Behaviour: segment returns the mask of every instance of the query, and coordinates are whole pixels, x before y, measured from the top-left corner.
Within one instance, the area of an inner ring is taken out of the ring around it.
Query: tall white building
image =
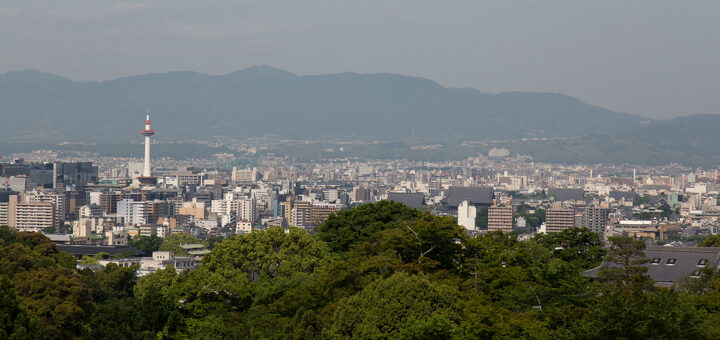
[[[477,230],[476,223],[476,214],[477,216],[476,206],[471,205],[466,199],[459,204],[458,209],[458,225],[463,226],[467,230]]]
[[[147,224],[148,219],[150,211],[149,202],[145,201],[134,201],[131,199],[123,199],[117,203],[117,216],[123,219],[125,225],[142,225]]]

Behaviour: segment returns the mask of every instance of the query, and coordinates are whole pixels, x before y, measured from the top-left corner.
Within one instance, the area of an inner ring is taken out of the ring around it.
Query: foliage
[[[206,243],[191,235],[186,233],[172,233],[162,240],[161,244],[157,250],[164,251],[172,251],[176,255],[181,256],[188,255],[187,251],[180,246],[186,244],[202,244],[206,246],[208,245]]]
[[[129,246],[133,247],[139,250],[143,250],[144,256],[151,256],[153,252],[158,250],[163,242],[163,239],[157,236],[138,236],[132,238],[129,242]]]
[[[533,208],[526,204],[522,204],[516,211],[518,216],[523,217],[526,221],[529,228],[537,229],[545,220],[545,210],[540,208]],[[542,193],[544,196],[544,191]]]
[[[377,203],[365,204],[355,208],[347,210],[343,210],[331,216],[322,224],[318,228],[318,237],[322,240],[326,242],[332,251],[347,251],[352,244],[369,240],[375,232],[396,227],[401,223],[400,221],[414,218],[418,216],[419,212],[400,203],[392,201],[381,201]]]
[[[98,271],[75,269],[73,257],[59,252],[44,235],[0,228],[0,338],[91,338],[95,339],[206,338],[292,339],[328,338],[475,339],[499,338],[570,339],[716,339],[720,337],[720,273],[714,268],[703,268],[700,277],[686,278],[673,289],[655,288],[645,274],[644,242],[622,237],[611,237],[605,249],[598,236],[585,228],[571,228],[559,233],[541,235],[522,241],[514,235],[497,231],[470,236],[449,217],[439,217],[387,201],[351,209],[334,216],[315,236],[295,227],[288,230],[277,227],[221,240],[196,270],[179,272],[171,266],[137,278],[137,267],[122,267],[112,264]],[[605,259],[597,280],[592,281],[582,274]],[[196,241],[186,235],[173,236],[167,247]],[[149,237],[141,242],[152,249],[154,241]]]
[[[589,269],[599,265],[605,255],[605,251],[598,235],[592,232],[587,228],[567,228],[560,232],[554,233],[539,234],[535,236],[535,240],[560,259],[584,269]]]
[[[705,240],[698,244],[698,246],[703,247],[720,247],[720,235],[709,235]]]
[[[9,279],[4,275],[0,275],[0,339],[41,339],[44,329],[42,323],[34,316],[28,314],[24,307],[21,306]]]
[[[457,289],[430,281],[422,276],[410,275],[403,273],[397,273],[389,278],[375,281],[359,293],[340,302],[334,316],[334,320],[327,334],[332,338],[355,338],[359,339],[376,338],[400,338],[427,339],[448,338],[458,332],[458,324],[460,320],[460,307]]]
[[[634,289],[644,289],[650,284],[649,279],[644,275],[648,268],[641,265],[650,261],[644,256],[645,243],[641,240],[635,240],[629,237],[616,236],[612,236],[607,239],[610,243],[610,248],[605,261],[612,265],[604,266],[599,274],[602,281],[611,282],[627,290]]]
[[[110,257],[110,254],[106,252],[98,252],[98,253],[91,257],[92,256],[85,255],[81,258],[80,262],[83,264],[88,265],[95,265],[99,264],[99,261]]]
[[[481,207],[477,210],[476,214],[476,218],[475,221],[476,225],[479,230],[487,230],[488,224],[488,208],[486,207]]]

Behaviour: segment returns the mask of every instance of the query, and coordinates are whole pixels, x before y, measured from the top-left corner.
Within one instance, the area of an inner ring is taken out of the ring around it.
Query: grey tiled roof
[[[686,277],[690,276],[696,271],[706,267],[711,268],[717,268],[720,264],[720,247],[678,247],[648,246],[645,251],[646,257],[652,260],[643,266],[648,267],[647,275],[656,282],[665,283],[672,283],[677,282]],[[586,277],[596,278],[601,267],[608,264],[604,263],[600,267],[594,268],[583,273]],[[707,260],[705,266],[698,265],[702,259]],[[667,262],[671,259],[675,259],[674,264]],[[613,266],[620,266],[615,264],[609,264]],[[656,263],[652,262],[654,258]]]
[[[111,246],[89,245],[74,245],[56,244],[56,247],[59,251],[68,253],[72,255],[84,255],[93,256],[100,252],[104,252],[113,255],[125,252],[130,251],[137,255],[141,255],[143,252],[135,248],[128,246]]]
[[[493,202],[494,190],[490,187],[450,187],[447,199],[447,205],[450,207],[456,207],[463,201],[467,200],[470,204],[479,205],[491,205]]]
[[[549,188],[547,194],[548,197],[553,196],[555,197],[556,201],[560,202],[567,201],[579,201],[584,200],[584,189],[562,188]]]
[[[418,208],[422,207],[424,200],[424,195],[421,193],[396,193],[392,192],[388,194],[387,201],[392,201],[404,204],[412,208]]]

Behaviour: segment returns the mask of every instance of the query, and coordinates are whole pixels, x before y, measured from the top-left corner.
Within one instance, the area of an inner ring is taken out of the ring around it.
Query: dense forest
[[[643,272],[643,243],[625,238],[611,238],[607,247],[588,229],[570,229],[520,242],[514,235],[494,232],[471,237],[449,217],[433,216],[396,203],[382,201],[349,209],[332,216],[313,234],[294,228],[273,228],[216,241],[210,255],[206,256],[198,269],[177,274],[172,267],[138,278],[135,269],[108,265],[101,271],[77,270],[74,258],[59,251],[44,235],[0,228],[0,339],[54,338],[131,339],[155,338],[346,339],[530,338],[545,339],[640,339],[720,338],[720,275],[709,268],[700,278],[681,282],[675,289],[656,288]],[[597,266],[604,260],[618,264],[601,270],[600,280],[592,281],[581,275],[586,270]]]

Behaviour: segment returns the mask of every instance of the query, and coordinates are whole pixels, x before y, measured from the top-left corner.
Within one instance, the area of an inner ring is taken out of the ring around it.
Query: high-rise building
[[[565,229],[575,227],[575,209],[557,208],[550,208],[546,210],[546,232],[560,232]]]
[[[72,187],[78,189],[83,189],[88,183],[97,183],[98,179],[98,166],[93,166],[91,162],[55,162],[53,165],[53,188],[60,190],[65,190],[66,187]]]
[[[289,225],[300,227],[312,227],[320,225],[328,218],[330,214],[336,213],[339,209],[337,205],[331,204],[314,204],[304,201],[302,201],[293,203],[291,208]]]
[[[9,227],[22,231],[32,231],[39,232],[48,227],[58,227],[59,222],[56,218],[55,204],[46,202],[33,202],[35,203],[24,202],[20,195],[11,195],[7,203],[0,203],[0,220],[4,221]]]
[[[458,225],[463,226],[467,230],[473,230],[473,231],[477,229],[476,224],[476,218],[477,212],[475,206],[471,205],[466,199],[465,201],[461,202],[458,208]]]
[[[117,216],[123,219],[125,225],[143,225],[148,224],[150,209],[149,202],[145,201],[135,201],[131,199],[123,199],[117,203]]]
[[[66,197],[64,194],[51,191],[33,191],[25,195],[24,201],[28,203],[49,203],[55,205],[55,220],[59,223],[66,220],[68,213],[68,207]]]
[[[493,231],[512,232],[514,225],[513,208],[510,206],[492,206],[488,208],[488,231]]]
[[[605,230],[608,224],[608,210],[598,207],[593,206],[589,206],[582,211],[581,216],[577,225],[579,227],[585,227],[596,233],[603,239],[605,235]]]

